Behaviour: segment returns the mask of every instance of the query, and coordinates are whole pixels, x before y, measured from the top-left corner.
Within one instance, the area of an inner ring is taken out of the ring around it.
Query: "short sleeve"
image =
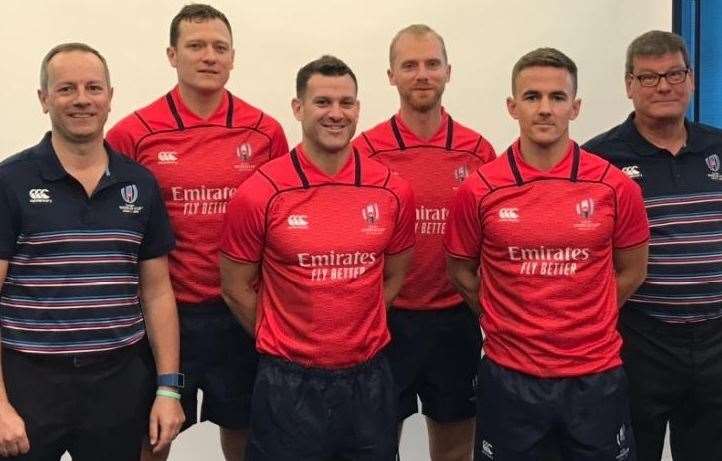
[[[495,151],[493,147],[484,137],[480,137],[479,143],[479,147],[477,149],[477,154],[481,158],[483,163],[487,163],[495,159],[496,155]]]
[[[17,239],[21,229],[20,214],[17,209],[13,204],[10,192],[7,188],[6,178],[0,177],[0,214],[3,218],[0,222],[0,259],[8,260],[15,255],[17,246]]]
[[[453,200],[448,221],[445,240],[445,249],[450,256],[467,259],[477,259],[480,252],[482,231],[478,201],[472,187],[475,177],[470,177],[459,189]]]
[[[139,260],[145,260],[155,258],[169,253],[175,246],[175,241],[166,208],[158,185],[156,181],[152,178],[152,197],[150,207],[150,213],[139,252]]]
[[[395,183],[394,188],[397,194],[399,202],[399,209],[396,223],[392,237],[385,251],[386,254],[395,254],[400,253],[414,246],[415,244],[415,199],[409,183],[396,175],[393,179]]]
[[[631,248],[642,244],[648,240],[650,235],[649,226],[646,212],[640,187],[634,182],[619,172],[621,179],[619,185],[616,187],[617,211],[614,234],[614,248],[618,249]]]
[[[131,126],[133,123],[132,115],[120,121],[110,130],[106,134],[106,141],[112,149],[134,160],[136,155],[135,148],[135,143],[133,135],[133,127]]]
[[[274,126],[271,138],[271,147],[270,158],[272,159],[286,154],[289,152],[289,148],[285,134],[280,124],[274,121]]]
[[[264,248],[266,225],[265,209],[270,197],[267,181],[258,173],[256,173],[241,185],[229,203],[225,218],[221,236],[220,251],[232,260],[248,263],[256,263],[261,260]]]
[[[361,154],[367,157],[374,152],[365,134],[362,133],[354,139],[352,143],[353,147]]]

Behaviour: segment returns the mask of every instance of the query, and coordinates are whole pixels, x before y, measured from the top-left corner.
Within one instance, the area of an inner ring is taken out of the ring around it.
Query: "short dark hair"
[[[412,24],[400,30],[393,38],[389,47],[389,62],[392,67],[396,56],[396,52],[395,47],[399,39],[404,35],[409,34],[419,38],[428,35],[434,36],[440,43],[442,54],[445,63],[448,63],[448,58],[443,37],[429,26],[424,24]]]
[[[44,91],[48,89],[48,83],[49,79],[48,72],[48,67],[49,63],[57,54],[69,52],[78,51],[92,54],[99,58],[104,68],[107,85],[110,87],[110,76],[108,66],[106,60],[103,55],[94,48],[84,43],[76,42],[70,42],[57,45],[50,50],[44,57],[41,63],[40,74],[40,89]]]
[[[174,47],[177,43],[180,32],[179,30],[181,21],[203,22],[215,19],[221,20],[227,27],[232,39],[232,31],[231,26],[226,16],[220,11],[210,5],[202,4],[189,4],[182,8],[171,21],[170,30],[170,45]]]
[[[689,54],[685,42],[680,36],[671,32],[652,30],[641,35],[633,40],[630,44],[627,50],[625,68],[625,74],[632,74],[634,65],[633,61],[635,57],[642,56],[661,56],[665,54],[681,52],[686,67],[690,69]]]
[[[569,72],[572,78],[573,90],[576,95],[577,88],[577,67],[573,60],[563,53],[555,48],[546,47],[536,49],[526,54],[519,59],[513,67],[511,80],[512,86],[512,94],[514,94],[516,89],[516,81],[521,71],[527,68],[534,67],[551,67],[565,69]]]
[[[296,92],[297,98],[302,98],[306,90],[308,82],[313,74],[320,74],[326,76],[340,76],[349,75],[353,81],[357,90],[358,88],[357,79],[353,71],[342,60],[330,55],[324,55],[319,58],[308,63],[299,69],[296,78]]]

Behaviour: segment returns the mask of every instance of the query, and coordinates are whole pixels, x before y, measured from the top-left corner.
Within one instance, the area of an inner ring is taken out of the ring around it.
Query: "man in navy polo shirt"
[[[634,111],[622,124],[588,142],[585,148],[609,159],[642,187],[651,230],[648,276],[637,292],[630,297],[623,309],[620,322],[624,343],[622,354],[630,384],[632,422],[640,461],[660,461],[667,422],[671,424],[671,446],[675,460],[722,460],[722,304],[722,273],[718,267],[722,257],[722,175],[721,171],[722,131],[686,120],[685,116],[694,87],[694,80],[683,38],[668,32],[650,31],[635,39],[627,50],[625,83],[628,97],[632,100]]]
[[[66,450],[77,461],[105,460],[134,461],[139,457],[144,431],[158,450],[166,447],[177,433],[184,419],[176,386],[182,384],[178,371],[178,320],[165,257],[175,243],[156,182],[148,171],[111,150],[103,142],[103,127],[109,111],[112,94],[106,62],[96,50],[84,44],[74,43],[55,46],[42,61],[39,96],[43,111],[49,114],[53,130],[38,144],[0,163],[0,324],[2,328],[2,372],[0,376],[0,456],[21,460],[58,460]],[[152,367],[142,348],[146,326],[159,375],[159,386],[154,403]]]

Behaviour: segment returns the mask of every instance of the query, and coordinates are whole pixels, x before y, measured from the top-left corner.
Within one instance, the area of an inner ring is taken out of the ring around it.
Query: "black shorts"
[[[427,311],[394,308],[390,312],[388,325],[393,339],[388,350],[388,356],[397,390],[399,401],[399,422],[417,412],[417,395],[422,402],[422,413],[437,422],[455,422],[471,418],[475,415],[474,392],[473,382],[476,376],[482,341],[478,318],[464,303],[453,308]]]
[[[347,369],[331,370],[301,367],[281,359],[268,356],[261,357],[252,406],[251,432],[246,455],[247,461],[395,461],[397,436],[396,404],[391,373],[386,358],[380,354],[367,362]]]
[[[185,376],[185,386],[181,392],[182,397],[181,401],[186,418],[183,430],[198,422],[198,390],[203,391],[203,397],[200,421],[208,420],[222,427],[233,430],[248,428],[250,413],[250,401],[257,368],[258,356],[255,347],[255,341],[242,327],[223,302],[220,301],[198,305],[179,305],[181,349],[181,369]]]
[[[636,450],[630,422],[626,377],[621,367],[598,373],[578,377],[562,378],[538,378],[499,366],[485,357],[480,363],[478,380],[475,460],[520,461],[543,459],[550,453],[561,452],[563,459],[578,461],[636,461]]]
[[[661,458],[668,421],[670,426],[670,444],[674,460],[722,460],[722,318],[696,323],[670,324],[651,317],[634,309],[624,308],[620,317],[620,330],[624,340],[622,354],[625,369],[629,378],[632,421],[640,461],[657,460]]]
[[[25,423],[30,445],[29,453],[11,459],[26,461],[42,461],[59,460],[64,452],[68,451],[74,461],[135,461],[139,459],[142,442],[148,431],[148,417],[156,389],[152,366],[142,352],[146,346],[136,345],[105,353],[54,356],[24,353],[2,348],[2,367],[9,400]]]

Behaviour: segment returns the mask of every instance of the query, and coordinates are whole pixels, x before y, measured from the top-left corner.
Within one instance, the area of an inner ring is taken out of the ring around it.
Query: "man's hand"
[[[31,447],[27,436],[24,422],[13,407],[7,400],[0,403],[0,456],[5,457],[15,456],[27,453]]]
[[[172,398],[161,396],[156,396],[150,415],[149,424],[149,440],[153,453],[157,453],[167,448],[179,432],[181,427],[185,420],[185,416],[179,400]]]

